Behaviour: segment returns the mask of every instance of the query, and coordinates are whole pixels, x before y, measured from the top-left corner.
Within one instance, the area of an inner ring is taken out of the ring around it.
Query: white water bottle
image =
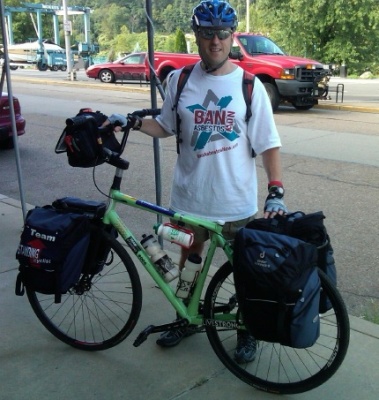
[[[166,282],[170,282],[171,281],[179,276],[179,270],[165,252],[160,246],[156,239],[152,235],[146,236],[145,233],[142,237],[141,244],[149,255],[152,261],[157,267],[158,272],[162,275]]]
[[[180,275],[179,280],[177,287],[176,296],[180,298],[185,299],[189,297],[196,282],[198,276],[202,268],[202,259],[199,255],[195,254],[190,254]]]
[[[164,239],[177,244],[183,247],[188,248],[191,246],[194,240],[194,233],[191,231],[183,227],[169,223],[159,224],[154,227],[156,234],[160,236]]]

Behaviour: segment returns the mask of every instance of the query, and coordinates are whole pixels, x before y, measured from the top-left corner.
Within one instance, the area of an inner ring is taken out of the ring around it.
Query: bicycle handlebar
[[[161,109],[140,109],[142,110],[137,110],[130,114],[143,118],[147,116],[155,116],[160,115],[161,111]]]
[[[117,153],[112,151],[108,148],[107,147],[103,147],[103,155],[106,159],[106,162],[115,167],[123,170],[127,170],[129,167],[129,162],[119,156],[121,155]]]
[[[103,155],[106,159],[106,162],[115,167],[124,170],[128,169],[129,165],[128,161],[120,157],[121,153],[125,147],[128,137],[129,132],[132,127],[127,124],[122,130],[124,134],[121,143],[121,152],[119,153],[114,152],[107,147],[103,147]],[[137,110],[130,114],[134,115],[132,116],[137,116],[141,118],[148,116],[156,116],[161,113],[161,109],[140,109],[142,110]],[[70,119],[70,124],[80,124],[83,120],[77,120],[78,116]]]

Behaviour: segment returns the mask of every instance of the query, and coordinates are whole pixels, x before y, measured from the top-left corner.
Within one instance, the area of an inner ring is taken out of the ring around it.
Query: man
[[[201,61],[195,65],[181,94],[177,107],[175,103],[176,91],[181,70],[175,71],[168,83],[166,96],[161,113],[156,119],[140,120],[130,115],[129,118],[135,129],[157,138],[164,138],[177,134],[177,113],[180,118],[180,131],[179,152],[175,168],[171,196],[171,208],[177,212],[190,214],[215,221],[225,221],[223,234],[232,241],[238,229],[246,225],[258,213],[257,194],[257,175],[254,154],[261,154],[268,179],[269,195],[266,201],[264,214],[266,218],[287,212],[282,199],[284,192],[282,183],[279,148],[281,143],[274,121],[270,101],[261,82],[255,79],[251,105],[252,115],[247,124],[245,120],[246,106],[242,89],[243,70],[230,61],[228,56],[231,50],[233,35],[238,23],[235,11],[226,1],[208,0],[200,3],[193,11],[192,22]],[[244,330],[237,334],[238,342],[234,357],[238,363],[250,362],[255,358],[256,340]],[[157,341],[158,346],[166,347],[177,345],[181,340],[195,332],[189,327],[163,333]],[[183,268],[189,254],[194,253],[201,255],[208,236],[208,231],[200,229],[195,234],[195,240],[190,249],[182,249],[179,268]]]

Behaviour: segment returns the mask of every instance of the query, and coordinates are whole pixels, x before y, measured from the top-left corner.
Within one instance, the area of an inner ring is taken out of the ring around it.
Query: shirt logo
[[[191,142],[195,150],[203,150],[209,142],[226,139],[231,142],[232,142],[239,138],[235,121],[235,111],[227,110],[226,108],[232,100],[232,96],[226,96],[219,98],[215,95],[213,91],[209,90],[202,104],[195,104],[187,107],[188,110],[192,112],[195,126]]]

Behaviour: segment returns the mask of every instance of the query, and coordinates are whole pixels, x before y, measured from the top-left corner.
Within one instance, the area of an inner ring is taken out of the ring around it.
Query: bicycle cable
[[[94,167],[93,165],[92,176],[93,182],[95,187],[98,191],[100,193],[109,199],[111,199],[111,195],[110,197],[109,194],[104,193],[97,184],[95,174],[96,164]]]

